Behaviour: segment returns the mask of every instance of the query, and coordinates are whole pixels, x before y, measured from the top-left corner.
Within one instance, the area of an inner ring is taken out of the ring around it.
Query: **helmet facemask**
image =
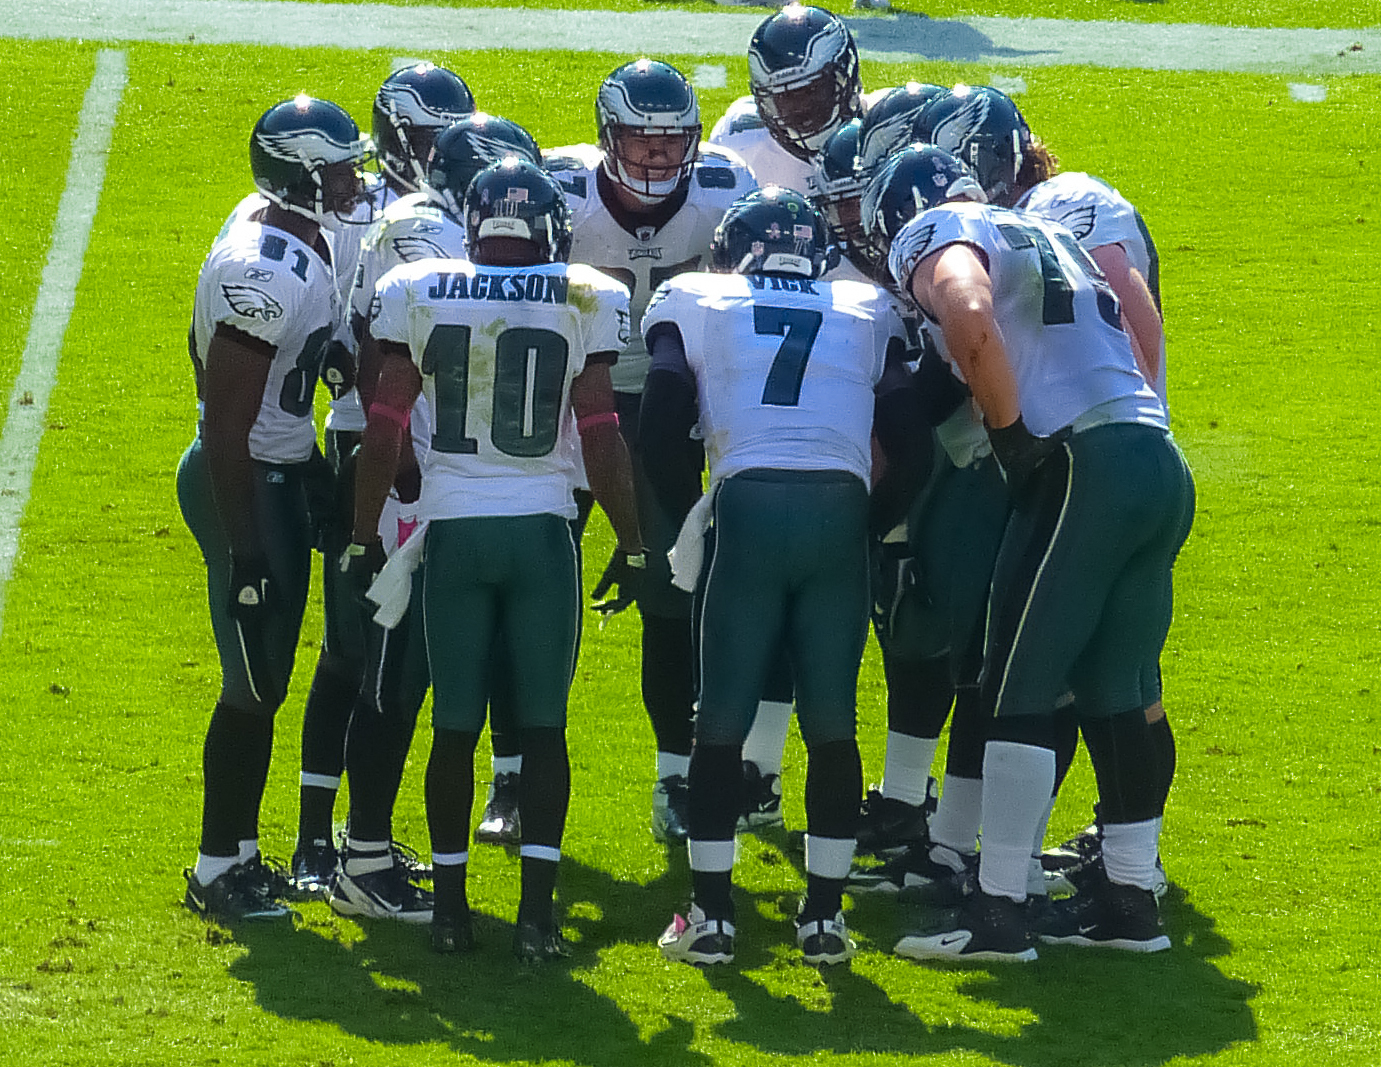
[[[602,133],[602,146],[605,152],[605,170],[608,176],[642,204],[652,206],[666,200],[689,180],[697,156],[702,127],[698,123],[687,127],[638,127],[611,124]]]

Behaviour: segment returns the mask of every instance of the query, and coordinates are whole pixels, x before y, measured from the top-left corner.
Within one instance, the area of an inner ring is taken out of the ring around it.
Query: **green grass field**
[[[793,961],[789,912],[803,879],[780,840],[742,839],[739,962],[711,974],[663,963],[651,942],[688,890],[684,858],[667,856],[646,831],[654,746],[637,698],[635,620],[588,627],[570,713],[574,795],[560,894],[577,955],[570,966],[523,971],[508,954],[519,867],[502,850],[476,848],[470,873],[482,950],[460,961],[430,956],[418,931],[341,920],[320,904],[303,907],[301,924],[227,934],[182,910],[180,870],[196,851],[202,735],[219,679],[198,553],[174,502],[173,470],[195,427],[195,402],[184,342],[196,270],[224,215],[248,188],[247,132],[266,104],[305,88],[364,115],[392,53],[148,45],[128,47],[129,77],[5,606],[0,668],[8,725],[0,759],[0,1064],[370,1064],[539,1063],[705,1067],[712,1064],[1349,1065],[1381,1063],[1381,947],[1376,900],[1381,854],[1381,741],[1376,550],[1381,501],[1375,469],[1381,316],[1381,78],[1328,78],[1325,103],[1294,102],[1283,77],[929,65],[906,73],[935,83],[1022,75],[1021,107],[1069,168],[1099,172],[1140,206],[1162,249],[1173,425],[1198,477],[1199,517],[1178,569],[1178,614],[1164,663],[1180,761],[1162,848],[1175,886],[1164,914],[1175,948],[1151,959],[1049,950],[1030,968],[926,968],[888,954],[910,917],[889,904],[859,902],[849,919],[864,949],[849,970],[824,976]],[[16,374],[95,48],[87,44],[0,41],[8,163],[0,171],[0,376]],[[523,121],[545,145],[592,139],[594,87],[625,56],[496,52],[432,56],[465,74],[483,108]],[[1249,3],[1041,3],[926,6],[931,14],[1048,14],[1291,25],[1377,23],[1359,7],[1303,3],[1283,14]],[[265,803],[262,840],[269,852],[289,853],[296,820],[297,732],[321,623],[310,615]],[[880,776],[884,720],[881,672],[870,651],[859,695],[865,767]],[[427,749],[420,729],[396,822],[401,838],[426,846],[420,776]],[[1050,830],[1059,840],[1087,819],[1093,784],[1081,756]],[[801,827],[802,751],[793,737],[787,770],[788,824]],[[702,92],[704,113],[715,117],[746,81],[745,64],[729,62],[729,89]],[[602,566],[610,540],[597,522],[586,545],[591,568]],[[897,81],[898,68],[864,65],[868,88]]]

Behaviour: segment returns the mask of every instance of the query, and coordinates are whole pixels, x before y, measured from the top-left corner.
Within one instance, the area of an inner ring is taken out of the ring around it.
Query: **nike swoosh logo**
[[[1084,926],[1080,925],[1077,932],[1081,935],[1089,934],[1097,930],[1096,925]]]
[[[941,937],[939,943],[940,947],[949,947],[953,945],[965,943],[969,938],[968,933],[958,933]]]

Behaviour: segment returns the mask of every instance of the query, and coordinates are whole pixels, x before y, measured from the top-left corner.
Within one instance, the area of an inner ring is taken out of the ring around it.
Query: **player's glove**
[[[350,543],[340,557],[339,566],[341,573],[347,577],[351,586],[361,601],[386,563],[386,557],[381,540],[377,539],[367,544]]]
[[[354,388],[356,380],[356,367],[355,358],[346,345],[338,339],[333,339],[326,345],[320,370],[320,378],[333,400],[337,400]]]
[[[1068,430],[1063,430],[1049,437],[1036,437],[1027,428],[1022,417],[1018,417],[1011,425],[997,429],[988,426],[988,437],[995,455],[1006,479],[1013,507],[1024,510],[1033,503],[1036,495],[1040,470],[1047,460],[1059,450],[1068,436]]]
[[[637,600],[646,576],[647,560],[646,552],[630,553],[616,548],[599,581],[592,592],[593,609],[606,617],[621,612]],[[602,600],[606,596],[616,588],[614,595]]]
[[[234,622],[251,693],[260,703],[276,709],[283,696],[270,668],[265,634],[267,623],[275,607],[277,591],[265,557],[257,555],[243,558],[232,557],[228,612]]]

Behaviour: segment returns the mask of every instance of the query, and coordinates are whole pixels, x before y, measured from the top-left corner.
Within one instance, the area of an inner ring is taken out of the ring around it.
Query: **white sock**
[[[393,864],[393,860],[390,841],[365,841],[347,836],[347,853],[344,859],[344,869],[346,874],[352,877],[389,869]]]
[[[522,760],[522,754],[511,756],[491,756],[491,763],[492,774],[496,777],[500,774],[513,774],[521,772]]]
[[[1026,898],[1027,874],[1031,858],[1031,846],[1036,824],[1052,793],[1055,774],[1055,757],[1051,749],[1012,742],[991,740],[986,743],[983,770],[982,825],[983,840],[980,855],[980,888],[991,895],[1004,895],[1020,903]]]
[[[236,862],[242,863],[247,862],[255,857],[259,852],[257,837],[256,838],[244,839],[238,843],[239,852]]]
[[[1153,888],[1158,880],[1155,871],[1161,818],[1133,823],[1104,823],[1102,849],[1105,868],[1110,881],[1149,890]]]
[[[688,777],[690,762],[690,756],[661,751],[659,750],[656,757],[657,769],[656,773],[659,780],[674,776]]]
[[[735,841],[721,841],[717,840],[699,841],[693,838],[688,841],[689,863],[691,870],[705,872],[724,872],[733,870],[736,851]]]
[[[780,774],[782,770],[784,749],[789,728],[793,705],[788,702],[760,701],[751,729],[742,746],[742,759],[754,763],[762,774]]]
[[[944,845],[958,852],[971,855],[977,851],[977,840],[981,824],[983,780],[946,775],[937,810],[930,820],[930,836],[934,843]]]
[[[199,852],[194,869],[194,876],[200,885],[206,886],[241,862],[238,857],[208,856]]]
[[[826,838],[806,833],[805,838],[805,867],[807,872],[821,878],[840,880],[848,876],[852,862],[855,846],[855,838]]]
[[[927,798],[927,787],[930,771],[939,742],[937,738],[921,738],[888,730],[884,774],[881,792],[884,798],[895,799],[914,806],[921,806]]]

